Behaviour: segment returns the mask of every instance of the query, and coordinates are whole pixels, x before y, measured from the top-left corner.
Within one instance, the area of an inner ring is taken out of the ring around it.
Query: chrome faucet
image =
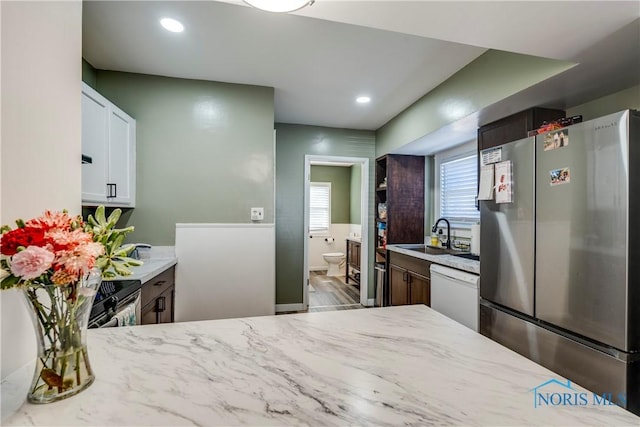
[[[442,221],[446,222],[447,228],[447,239],[445,245],[446,249],[451,249],[451,243],[450,239],[451,235],[450,226],[450,222],[445,218],[439,218],[436,222],[432,228],[432,232],[436,232],[438,228],[438,224]]]

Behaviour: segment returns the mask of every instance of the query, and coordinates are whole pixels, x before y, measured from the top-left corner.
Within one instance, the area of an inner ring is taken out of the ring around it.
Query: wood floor
[[[310,281],[309,288],[309,312],[357,309],[364,307],[360,304],[360,297],[359,288],[352,284],[344,284],[344,276],[330,277],[326,276],[324,271],[311,271],[309,277]]]

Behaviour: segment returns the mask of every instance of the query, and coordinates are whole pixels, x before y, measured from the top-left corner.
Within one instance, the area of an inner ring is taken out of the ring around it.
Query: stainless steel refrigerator
[[[613,402],[640,415],[640,114],[627,110],[480,152],[482,163],[510,162],[511,203],[481,202],[480,329],[481,333],[594,392],[610,396]]]

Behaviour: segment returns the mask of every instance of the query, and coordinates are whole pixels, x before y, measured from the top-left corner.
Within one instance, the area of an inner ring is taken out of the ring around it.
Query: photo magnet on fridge
[[[544,151],[549,151],[568,146],[569,142],[569,129],[560,129],[560,130],[546,134],[544,139],[543,148]]]
[[[569,183],[570,181],[570,169],[567,167],[563,168],[550,171],[550,180],[551,178],[550,185],[552,186]]]

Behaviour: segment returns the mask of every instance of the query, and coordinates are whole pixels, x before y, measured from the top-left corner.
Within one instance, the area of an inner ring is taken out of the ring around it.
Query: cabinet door
[[[156,301],[156,307],[157,313],[158,323],[172,323],[174,320],[174,287],[169,288],[159,296]]]
[[[156,304],[155,299],[153,302],[148,304],[142,308],[141,313],[141,317],[140,324],[145,325],[158,323],[156,308]]]
[[[410,304],[424,304],[430,307],[430,278],[417,274],[413,272],[409,272],[409,286]]]
[[[81,97],[82,101],[82,154],[91,158],[91,163],[82,163],[82,200],[86,202],[99,203],[106,203],[108,170],[107,162],[108,158],[108,150],[109,102],[103,97],[86,85],[83,85]]]
[[[135,205],[135,133],[136,125],[135,120],[116,107],[111,104],[109,120],[109,160],[108,164],[109,174],[107,183],[114,187],[107,201],[111,204],[124,205],[132,207]]]
[[[389,305],[393,306],[396,305],[405,305],[409,303],[409,299],[408,274],[407,270],[403,269],[391,264],[389,267]]]
[[[355,256],[354,243],[348,239],[347,244],[347,251],[348,255],[347,259],[349,266],[353,266],[355,262]]]

